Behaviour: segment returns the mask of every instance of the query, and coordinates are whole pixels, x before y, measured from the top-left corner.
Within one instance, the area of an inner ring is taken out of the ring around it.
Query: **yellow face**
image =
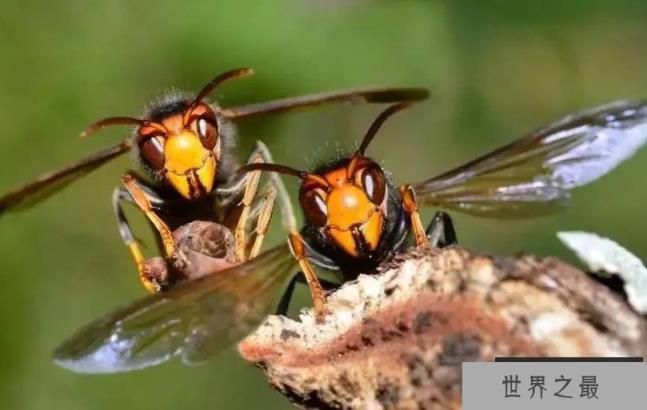
[[[211,191],[216,174],[216,161],[212,152],[204,147],[195,133],[188,131],[167,138],[164,148],[166,158],[164,170],[165,175],[169,183],[184,197],[190,199],[198,197],[204,192],[207,193]]]
[[[386,187],[385,178],[380,168],[374,162],[362,157],[351,169],[345,166],[328,172],[320,176],[311,175],[305,179],[301,188],[300,201],[309,222],[322,229],[331,241],[339,248],[353,257],[362,257],[376,250],[380,242],[384,226],[386,206]]]
[[[357,256],[368,251],[374,251],[379,243],[383,225],[383,217],[378,207],[370,201],[363,190],[351,184],[347,184],[334,190],[329,194],[326,202],[329,213],[326,230],[335,243],[352,256]]]
[[[181,195],[187,199],[196,199],[210,192],[213,188],[217,173],[217,162],[219,158],[219,139],[215,114],[206,104],[200,104],[187,113],[175,114],[164,119],[158,123],[149,123],[139,129],[139,144],[141,155],[145,162],[157,172]]]

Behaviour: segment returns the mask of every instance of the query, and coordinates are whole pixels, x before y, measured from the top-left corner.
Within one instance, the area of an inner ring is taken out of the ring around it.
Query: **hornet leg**
[[[318,321],[321,321],[325,312],[325,296],[324,291],[319,281],[311,264],[306,256],[305,248],[303,242],[304,240],[296,228],[291,228],[289,233],[288,240],[293,253],[307,282],[313,301],[314,310]]]
[[[243,197],[241,203],[243,207],[235,228],[236,252],[238,261],[244,261],[255,256],[259,253],[271,219],[274,203],[278,194],[283,214],[291,212],[291,205],[282,181],[279,176],[271,176],[270,183],[275,188],[269,187],[265,194],[256,217],[256,236],[249,255],[246,254],[248,242],[247,233],[249,220],[254,217],[252,207],[257,196],[261,172],[255,170],[233,182],[230,186],[217,189],[216,193],[226,198],[234,196],[243,191]],[[268,149],[262,142],[258,141],[255,148],[249,156],[247,163],[262,162],[274,162]]]
[[[451,218],[446,212],[438,211],[434,216],[426,231],[426,235],[431,246],[441,248],[458,243],[453,223]]]
[[[255,257],[259,254],[271,221],[273,209],[276,199],[277,191],[275,187],[270,185],[266,191],[259,205],[259,209],[256,218],[255,238],[249,254],[250,259]]]
[[[417,246],[421,246],[428,245],[429,243],[421,222],[417,204],[415,198],[415,194],[412,187],[408,185],[400,186],[400,191],[405,212],[409,215]]]
[[[277,315],[286,315],[289,309],[289,307],[293,294],[296,283],[302,284],[306,284],[303,275],[298,274],[293,276],[288,285],[281,296],[276,312]],[[325,280],[320,279],[321,284],[326,291],[337,288],[340,284]]]
[[[241,203],[243,207],[240,216],[236,225],[234,234],[235,238],[236,255],[236,259],[241,262],[247,259],[246,251],[247,243],[247,227],[250,211],[257,194],[261,173],[260,171],[254,171],[245,176],[246,179],[243,197]],[[262,158],[255,155],[250,162],[262,162]]]
[[[137,181],[135,176],[131,174],[127,174],[122,177],[122,182],[128,192],[132,198],[134,202],[146,216],[158,231],[162,240],[166,258],[167,257],[172,257],[175,253],[175,246],[171,231],[164,221],[154,212],[152,203],[144,190]]]
[[[150,279],[150,275],[145,264],[145,259],[141,250],[139,243],[133,234],[128,221],[121,205],[124,201],[138,204],[125,182],[125,184],[114,189],[112,200],[113,208],[117,222],[121,238],[128,248],[138,269],[139,278],[143,286],[151,293],[155,293],[161,290],[160,285]],[[154,192],[144,186],[140,186],[135,180],[136,177],[128,174],[128,183],[131,189],[135,190],[135,194],[139,196],[144,196],[148,204],[151,213],[157,217],[153,212],[151,201],[158,206],[162,201]]]

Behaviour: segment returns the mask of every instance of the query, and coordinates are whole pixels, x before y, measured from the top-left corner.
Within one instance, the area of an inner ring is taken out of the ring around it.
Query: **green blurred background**
[[[238,66],[254,66],[258,75],[223,86],[216,96],[222,104],[228,105],[360,85],[423,85],[433,89],[432,101],[390,119],[369,151],[391,171],[398,183],[426,178],[577,109],[621,98],[647,97],[647,3],[639,0],[521,2],[487,1],[435,2],[431,1],[287,0],[259,1],[107,1],[103,2],[4,0],[0,14],[0,165],[0,191],[7,189],[47,169],[68,163],[124,137],[125,130],[109,130],[81,142],[76,135],[94,119],[111,115],[137,115],[145,104],[174,87],[195,91],[216,74]],[[0,283],[0,409],[285,408],[290,404],[265,384],[261,373],[238,358],[234,348],[201,367],[187,367],[175,362],[144,371],[114,376],[79,376],[53,366],[49,351],[79,326],[125,302],[143,295],[132,263],[116,232],[109,197],[130,159],[121,158],[32,210],[0,219]],[[529,221],[499,222],[455,215],[462,244],[479,251],[512,254],[522,251],[573,259],[554,237],[557,230],[590,230],[613,238],[647,259],[644,223],[647,194],[644,173],[647,150],[599,182],[576,191],[572,208],[558,215]],[[327,108],[303,113],[258,118],[241,124],[240,158],[259,137],[269,145],[277,161],[302,168],[333,155],[336,149],[355,144],[380,108],[363,106]],[[132,212],[141,231],[146,228],[140,216]],[[269,241],[283,240],[278,227]]]

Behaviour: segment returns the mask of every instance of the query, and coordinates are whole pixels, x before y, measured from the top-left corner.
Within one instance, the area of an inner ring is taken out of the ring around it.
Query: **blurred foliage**
[[[282,0],[251,2],[198,0],[189,4],[166,0],[85,2],[62,0],[54,2],[5,0],[0,15],[0,121],[2,125],[0,190],[5,190],[49,168],[59,166],[124,137],[124,130],[110,130],[80,142],[76,136],[87,123],[105,115],[133,115],[172,87],[194,91],[216,74],[239,65],[255,67],[257,75],[220,88],[219,102],[228,105],[353,86],[374,84],[430,86],[434,99],[390,120],[368,151],[381,160],[399,182],[425,178],[493,148],[574,110],[616,99],[647,96],[647,2],[635,0],[519,2],[489,1],[436,2],[432,1]],[[202,367],[188,368],[176,362],[133,374],[94,377],[74,375],[52,365],[49,351],[83,323],[143,294],[127,252],[118,238],[109,200],[113,188],[130,162],[125,157],[104,168],[35,209],[0,219],[0,252],[2,256],[0,307],[0,409],[66,409],[287,408],[287,401],[265,385],[259,373],[237,358],[234,348]],[[647,152],[643,152],[609,176],[576,192],[572,209],[557,215],[529,221],[497,222],[455,215],[462,244],[484,252],[513,253],[524,251],[573,259],[554,237],[557,230],[588,230],[616,239],[644,259],[647,254],[644,225],[647,191],[643,177]],[[252,120],[241,124],[240,158],[259,137],[271,147],[277,161],[300,167],[329,158],[336,148],[353,145],[379,110],[375,107],[339,107]],[[283,240],[278,226],[270,240]],[[139,231],[145,226],[137,214]]]

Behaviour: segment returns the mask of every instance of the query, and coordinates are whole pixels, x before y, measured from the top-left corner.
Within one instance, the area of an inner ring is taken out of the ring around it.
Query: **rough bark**
[[[317,323],[310,310],[303,311],[299,321],[273,315],[251,335],[239,344],[242,357],[260,367],[266,374],[271,384],[296,404],[308,408],[412,408],[453,409],[460,408],[461,363],[465,361],[490,361],[499,356],[645,356],[647,348],[647,321],[630,308],[623,298],[585,273],[557,259],[528,256],[513,258],[495,258],[476,255],[462,248],[454,247],[443,250],[429,248],[413,250],[383,267],[378,275],[362,275],[355,281],[346,284],[328,296],[329,313],[323,323]]]

